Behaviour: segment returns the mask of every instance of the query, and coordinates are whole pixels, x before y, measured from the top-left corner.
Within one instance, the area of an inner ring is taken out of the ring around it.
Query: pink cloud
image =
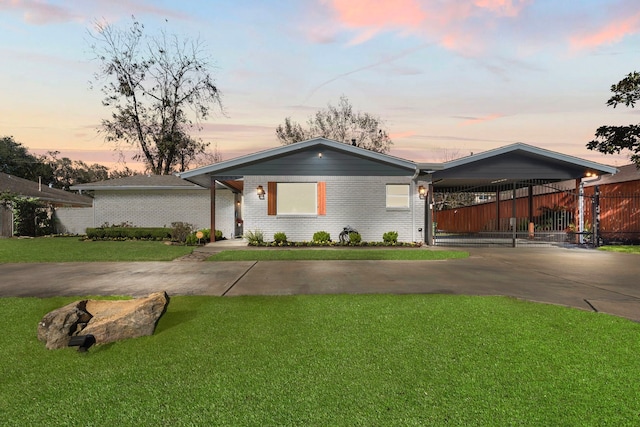
[[[398,132],[389,134],[389,136],[392,140],[397,139],[408,138],[416,135],[416,132],[412,131],[405,131],[401,132]]]
[[[472,117],[466,118],[463,122],[459,123],[459,126],[466,126],[473,125],[485,122],[491,121],[504,117],[504,115],[495,113],[486,116],[480,117]]]
[[[81,17],[68,8],[53,4],[40,0],[2,0],[0,3],[0,11],[15,11],[23,14],[24,21],[31,24],[40,25],[80,20]]]
[[[499,15],[513,17],[518,15],[523,8],[529,4],[533,0],[476,0],[472,3],[477,7],[489,10]]]
[[[614,43],[622,40],[625,36],[640,33],[640,13],[636,13],[622,18],[615,19],[603,25],[598,29],[587,34],[578,35],[571,38],[571,46],[575,49],[582,49],[596,47],[602,45]]]
[[[348,44],[357,44],[365,42],[374,37],[380,32],[393,30],[406,34],[411,33],[420,34],[448,49],[476,53],[482,50],[483,41],[495,30],[496,22],[500,19],[511,19],[517,17],[520,13],[533,0],[461,0],[445,2],[438,0],[407,0],[387,1],[365,0],[332,0],[327,3],[333,10],[339,25],[345,29],[360,31]]]
[[[89,2],[82,0],[69,0],[59,5],[49,0],[0,0],[0,12],[9,11],[21,13],[24,21],[34,25],[44,25],[68,22],[87,22],[98,16],[110,17],[114,19],[121,17],[128,17],[134,14],[148,14],[155,15],[165,18],[172,18],[184,20],[191,19],[187,14],[169,9],[159,7],[140,0],[126,0],[115,2],[108,0],[97,0]]]

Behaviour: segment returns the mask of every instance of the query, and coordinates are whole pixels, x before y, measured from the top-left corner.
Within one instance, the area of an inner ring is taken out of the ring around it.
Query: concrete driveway
[[[122,295],[140,296],[163,289],[171,295],[211,295],[220,296],[318,294],[338,293],[353,294],[377,293],[406,294],[415,293],[481,295],[505,295],[532,301],[564,305],[621,316],[640,322],[640,259],[638,255],[612,253],[586,249],[546,248],[469,248],[470,257],[465,259],[438,261],[327,261],[263,262],[201,262],[187,261],[161,262],[0,264],[0,296],[39,297],[59,296]],[[203,251],[220,250],[213,245]]]

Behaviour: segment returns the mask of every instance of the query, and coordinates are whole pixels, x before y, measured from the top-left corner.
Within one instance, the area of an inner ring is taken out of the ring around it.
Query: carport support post
[[[425,227],[426,245],[430,246],[434,245],[434,235],[433,212],[434,199],[433,196],[433,183],[429,182],[427,185],[427,196],[425,200]]]
[[[512,247],[516,248],[516,240],[517,218],[517,211],[516,188],[516,184],[514,181],[513,185],[512,196],[512,221],[511,219],[512,225],[511,223],[512,229]]]
[[[216,197],[216,182],[215,177],[211,177],[210,194],[210,225],[211,229],[210,236],[210,241],[211,243],[215,242],[215,219]]]

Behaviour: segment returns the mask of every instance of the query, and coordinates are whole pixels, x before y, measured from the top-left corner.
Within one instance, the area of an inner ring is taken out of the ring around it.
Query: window
[[[386,208],[409,208],[409,184],[386,184]]]
[[[318,199],[317,194],[317,183],[277,183],[277,215],[316,215],[318,211],[317,203]]]

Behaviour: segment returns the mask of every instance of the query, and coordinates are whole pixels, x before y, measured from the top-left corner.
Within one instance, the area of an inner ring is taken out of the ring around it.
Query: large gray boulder
[[[66,347],[73,336],[90,334],[94,336],[98,345],[153,334],[157,323],[166,310],[169,303],[169,297],[165,291],[153,293],[146,297],[129,300],[83,300],[72,303],[46,314],[38,324],[38,339],[46,344],[47,349],[54,349]]]

